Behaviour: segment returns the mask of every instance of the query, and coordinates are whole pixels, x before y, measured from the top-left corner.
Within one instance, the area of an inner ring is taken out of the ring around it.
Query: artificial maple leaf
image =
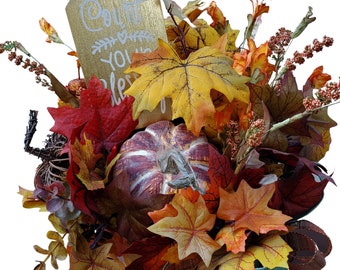
[[[220,37],[216,30],[210,26],[203,20],[195,20],[195,27],[191,27],[187,22],[183,20],[178,22],[177,26],[172,22],[167,24],[166,29],[167,33],[167,37],[170,44],[173,44],[174,48],[182,60],[187,57],[187,54],[197,50],[205,46],[210,46],[214,44]],[[184,39],[182,36],[184,33]]]
[[[149,217],[150,216],[154,223],[158,223],[157,222],[165,217],[173,217],[177,216],[178,213],[176,209],[171,205],[173,204],[166,204],[162,209],[151,212],[148,213]]]
[[[236,44],[236,40],[240,31],[239,30],[235,30],[231,28],[229,21],[228,21],[226,26],[224,30],[225,32],[224,34],[220,36],[220,37],[215,43],[213,46],[214,47],[220,49],[222,52],[231,57],[237,49]]]
[[[205,204],[204,199],[200,196],[194,204],[180,194],[176,194],[171,202],[172,206],[178,211],[178,215],[174,217],[165,217],[149,227],[148,228],[151,232],[174,239],[175,239],[178,245],[178,251],[179,259],[181,260],[193,253],[198,253],[207,267],[210,263],[213,252],[220,248],[220,245],[212,239],[210,237],[207,233],[214,226],[215,220],[215,214],[210,214]]]
[[[94,249],[90,249],[89,245],[85,238],[79,233],[71,232],[70,235],[70,240],[72,244],[69,252],[70,260],[70,270],[80,270],[78,269],[87,270],[95,269],[102,270],[121,270],[125,269],[125,265],[120,261],[113,260],[107,256],[111,248],[112,244],[108,243],[102,245]]]
[[[280,211],[272,209],[267,206],[275,191],[275,184],[269,184],[256,189],[251,188],[245,180],[242,180],[236,192],[228,192],[220,188],[220,205],[217,212],[217,217],[218,217],[227,221],[234,221],[234,229],[236,230],[240,228],[246,228],[258,234],[261,233],[266,233],[271,230],[281,230],[288,231],[284,223],[291,219],[291,217],[284,214]]]
[[[287,268],[288,270],[288,254],[293,250],[278,234],[274,234],[266,237],[258,244],[247,249],[247,251],[253,253],[257,260],[261,262],[262,266],[271,269],[278,267]]]
[[[247,239],[246,232],[245,234],[246,230],[245,228],[240,228],[236,230],[235,231],[231,225],[227,225],[220,230],[216,236],[216,240],[221,246],[225,244],[226,246],[226,250],[231,252],[235,254],[240,252],[244,252],[245,250],[245,240]]]
[[[189,48],[195,48],[195,50],[197,50],[205,46],[210,46],[214,44],[220,37],[220,36],[216,31],[216,30],[207,24],[204,20],[199,19],[194,22],[196,27],[195,28],[189,27],[186,33],[185,38],[186,44],[187,44]]]
[[[97,154],[93,153],[93,146],[92,141],[87,139],[84,133],[85,139],[85,143],[81,144],[77,138],[74,143],[70,145],[70,150],[72,162],[75,162],[79,167],[79,173],[76,174],[77,176],[86,187],[89,190],[93,190],[103,188],[105,184],[101,176],[102,172],[96,172],[96,165],[98,161],[104,156],[100,153]]]
[[[132,120],[132,107],[133,97],[125,97],[119,105],[113,106],[111,100],[112,94],[111,90],[104,89],[102,82],[96,77],[92,77],[88,83],[88,88],[80,92],[80,107],[76,108],[65,106],[58,108],[47,108],[55,121],[55,123],[51,130],[67,137],[68,141],[66,148],[78,138],[79,143],[85,145],[85,138],[91,141],[93,149],[93,155],[102,154],[108,155],[106,159],[107,164],[102,165],[106,176],[111,165],[112,166],[120,145],[127,138],[137,125],[138,121]],[[72,160],[66,176],[70,189],[72,201],[75,207],[84,213],[91,216],[99,214],[99,210],[96,204],[97,193],[87,189],[77,176],[79,173],[79,165]],[[63,149],[65,151],[70,149]]]
[[[215,109],[210,97],[211,88],[225,95],[230,102],[235,98],[248,104],[249,94],[249,90],[246,84],[248,78],[237,74],[232,68],[232,60],[217,49],[206,46],[190,54],[187,59],[182,60],[171,46],[162,40],[159,40],[159,48],[151,53],[139,53],[133,54],[131,66],[125,72],[135,72],[142,75],[134,81],[130,88],[125,91],[125,95],[130,95],[136,97],[133,106],[133,118],[137,119],[141,112],[145,110],[153,111],[156,107],[162,98],[169,97],[172,99],[172,119],[183,118],[188,129],[198,136],[201,129],[206,123],[208,118],[214,114]]]
[[[139,122],[132,120],[132,109],[133,97],[125,97],[119,105],[112,106],[112,91],[104,88],[102,82],[97,78],[93,76],[89,81],[86,90],[81,91],[80,96],[80,108],[74,108],[65,106],[58,108],[47,108],[55,121],[51,131],[65,135],[70,142],[77,138],[83,143],[85,133],[87,138],[94,143],[94,153],[100,153],[104,150],[112,154],[116,153],[118,147],[130,134],[134,130]]]
[[[151,236],[153,234],[146,228],[153,224],[152,219],[148,216],[148,212],[151,212],[155,210],[161,209],[172,199],[173,195],[171,194],[151,194],[147,192],[143,193],[138,196],[134,196],[131,192],[130,187],[134,180],[126,171],[125,171],[106,185],[105,189],[99,190],[102,192],[92,199],[96,201],[96,205],[99,209],[99,212],[108,217],[114,215],[116,216],[117,230],[119,234],[126,238],[131,242],[139,240],[145,237]]]
[[[229,158],[224,155],[218,153],[215,148],[209,145],[209,150],[211,153],[209,160],[209,165],[208,174],[210,179],[210,183],[209,187],[203,197],[205,200],[208,208],[211,213],[216,213],[219,203],[220,194],[219,193],[219,187],[224,188],[228,186],[232,181],[234,177]]]
[[[157,235],[158,236],[149,237],[138,241],[134,241],[131,246],[124,251],[124,254],[137,254],[141,256],[133,261],[127,268],[127,270],[132,270],[136,269],[145,270],[153,270],[162,269],[166,265],[166,261],[162,259],[163,256],[172,245],[174,241],[171,239]]]
[[[216,267],[221,270],[231,270],[240,269],[255,270],[255,261],[257,260],[267,269],[273,269],[280,268],[288,269],[288,255],[292,250],[288,244],[278,235],[274,234],[266,237],[256,244],[247,248],[245,252],[233,253],[229,253],[216,261],[212,263],[212,269],[216,269]]]

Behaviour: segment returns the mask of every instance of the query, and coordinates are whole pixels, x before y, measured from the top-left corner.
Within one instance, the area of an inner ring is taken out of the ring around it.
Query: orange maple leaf
[[[231,252],[235,254],[239,252],[244,252],[245,250],[245,240],[247,239],[246,230],[245,228],[240,228],[236,230],[235,231],[231,225],[226,226],[220,230],[216,236],[216,241],[221,245],[226,245],[226,250]]]
[[[175,194],[174,198],[172,199],[171,204],[177,211],[178,213],[175,217],[167,216],[157,222],[149,227],[147,228],[152,232],[176,240],[178,247],[178,251],[179,259],[181,260],[193,253],[199,254],[207,267],[210,263],[212,255],[216,250],[220,248],[220,245],[211,238],[207,233],[214,225],[216,216],[214,214],[210,214],[201,195],[194,204],[192,202],[180,194]]]
[[[236,192],[232,192],[230,193],[220,188],[220,205],[217,211],[217,217],[218,217],[227,221],[234,221],[234,230],[241,228],[246,228],[258,234],[261,233],[266,233],[272,230],[279,230],[288,231],[287,227],[283,224],[292,218],[291,217],[283,214],[281,211],[272,209],[267,206],[275,191],[275,183],[269,184],[255,189],[251,188],[245,180],[242,180]]]
[[[221,92],[230,101],[237,99],[247,103],[249,102],[249,90],[246,84],[250,78],[238,74],[232,67],[233,60],[224,55],[219,49],[206,46],[190,54],[188,58],[183,60],[179,57],[174,48],[162,40],[159,40],[159,48],[151,53],[138,53],[133,55],[131,65],[126,71],[127,73],[132,72],[142,75],[132,83],[130,88],[126,90],[124,94],[134,96],[135,100],[133,106],[133,116],[136,120],[143,110],[153,111],[161,100],[166,97],[172,98],[172,119],[183,118],[188,129],[196,135],[198,135],[202,127],[206,125],[208,118],[213,116],[215,109],[210,96],[211,89]]]

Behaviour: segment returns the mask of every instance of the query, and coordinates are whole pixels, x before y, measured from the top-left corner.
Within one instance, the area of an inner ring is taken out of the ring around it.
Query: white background
[[[48,242],[45,237],[46,233],[51,227],[47,219],[47,213],[40,213],[35,209],[23,209],[21,205],[21,196],[17,194],[19,184],[28,189],[33,189],[33,179],[36,167],[40,162],[37,158],[24,152],[23,143],[29,110],[34,109],[39,111],[39,119],[38,130],[32,145],[42,148],[45,137],[53,123],[45,107],[57,107],[57,98],[53,93],[35,83],[34,75],[8,61],[6,54],[1,54],[0,59],[0,137],[1,147],[0,180],[2,193],[0,197],[1,217],[0,227],[1,245],[1,264],[14,269],[32,269],[36,265],[35,260],[44,259],[32,249],[33,244],[38,244],[46,248]],[[46,35],[40,30],[38,21],[42,16],[55,27],[62,39],[73,47],[73,41],[66,16],[65,9],[68,1],[64,0],[53,1],[49,0],[18,0],[14,1],[2,1],[0,12],[0,43],[9,40],[15,40],[20,42],[64,84],[77,76],[75,58],[67,55],[68,50],[65,46],[57,44],[49,44],[45,42]],[[332,36],[335,40],[333,47],[327,48],[299,67],[295,74],[300,88],[315,67],[324,64],[324,72],[330,73],[335,81],[340,75],[340,35],[338,29],[340,22],[338,11],[332,0],[299,0],[273,1],[266,1],[270,8],[270,12],[262,17],[263,23],[260,27],[256,41],[258,46],[276,32],[279,27],[284,27],[293,30],[308,10],[308,6],[312,6],[317,19],[298,40],[294,42],[288,55],[292,55],[295,50],[303,50],[304,46],[311,43],[314,38],[321,40],[324,35]],[[340,189],[330,183],[326,188],[324,201],[309,215],[304,218],[320,226],[331,238],[333,243],[333,250],[327,259],[327,265],[324,269],[329,270],[338,269],[337,257],[340,253],[340,233],[337,233],[340,201]],[[243,0],[233,1],[221,0],[217,2],[223,10],[225,15],[230,21],[232,28],[241,30],[240,37],[246,24],[246,14],[251,12],[251,1]],[[340,177],[340,173],[336,167],[339,161],[340,139],[340,127],[336,127],[331,130],[333,140],[330,150],[321,162],[330,172],[334,172],[333,176],[336,182]],[[340,105],[335,105],[329,112],[330,116],[336,121],[340,123]],[[67,269],[67,263],[60,263],[60,269]],[[177,1],[182,7],[186,1]],[[48,270],[53,268],[48,264]]]

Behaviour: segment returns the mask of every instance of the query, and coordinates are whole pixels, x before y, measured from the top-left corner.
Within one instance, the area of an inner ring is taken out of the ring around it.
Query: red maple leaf
[[[119,105],[113,106],[111,99],[112,94],[111,90],[105,89],[99,79],[93,76],[88,83],[87,89],[82,91],[80,95],[80,107],[76,108],[65,106],[57,108],[47,108],[55,121],[54,125],[51,129],[53,132],[61,134],[67,137],[69,143],[74,143],[77,139],[81,144],[85,145],[85,138],[92,142],[94,155],[102,153],[109,156],[106,159],[107,165],[116,155],[119,147],[127,138],[139,122],[132,119],[132,109],[133,97],[126,97]],[[84,213],[93,216],[97,216],[98,212],[98,208],[95,202],[97,192],[93,191],[87,190],[84,184],[78,179],[77,175],[79,172],[79,166],[71,159],[70,166],[67,175],[67,181],[70,187],[71,193],[71,199],[75,206]],[[72,149],[68,146],[68,150]]]
[[[132,104],[134,99],[128,96],[118,105],[112,107],[112,94],[111,90],[105,89],[99,79],[94,76],[89,80],[87,89],[82,91],[80,95],[80,107],[76,108],[65,106],[58,108],[47,108],[55,121],[51,131],[65,135],[70,142],[77,138],[83,143],[84,133],[86,134],[86,138],[90,139],[94,144],[94,153],[99,153],[104,149],[110,153],[112,151],[116,152],[118,147],[130,134],[134,130],[138,123],[132,119]]]

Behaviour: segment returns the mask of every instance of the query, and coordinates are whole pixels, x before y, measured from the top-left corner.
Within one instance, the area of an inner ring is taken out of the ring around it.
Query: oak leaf
[[[199,254],[207,267],[210,263],[212,255],[216,250],[220,248],[220,245],[212,239],[210,237],[207,233],[214,226],[215,220],[215,214],[210,214],[205,204],[204,200],[201,195],[194,204],[192,202],[179,194],[176,194],[171,201],[171,205],[178,211],[178,215],[174,217],[166,217],[147,228],[152,232],[170,238],[175,239],[178,244],[178,251],[179,259],[181,260],[193,253]]]
[[[220,205],[217,212],[217,217],[218,217],[227,221],[234,221],[234,230],[241,228],[246,228],[258,234],[261,233],[266,233],[272,230],[279,230],[288,231],[284,223],[291,219],[291,217],[284,214],[280,211],[269,208],[267,205],[271,199],[275,191],[275,183],[266,185],[255,189],[251,188],[245,180],[242,180],[236,192],[232,192],[230,193],[220,188]]]
[[[125,91],[126,95],[134,96],[135,100],[133,104],[133,118],[137,119],[141,112],[145,110],[153,111],[161,100],[166,97],[172,98],[172,119],[183,118],[189,130],[198,135],[202,127],[206,125],[208,118],[213,116],[215,109],[210,96],[211,89],[214,89],[226,96],[229,101],[236,99],[248,103],[249,99],[249,90],[246,84],[249,78],[237,74],[232,67],[232,59],[228,58],[218,49],[206,46],[190,54],[188,58],[183,60],[179,57],[174,48],[162,40],[159,40],[159,48],[151,53],[139,53],[133,54],[131,66],[125,72],[134,72],[142,75],[132,83],[130,88]]]

